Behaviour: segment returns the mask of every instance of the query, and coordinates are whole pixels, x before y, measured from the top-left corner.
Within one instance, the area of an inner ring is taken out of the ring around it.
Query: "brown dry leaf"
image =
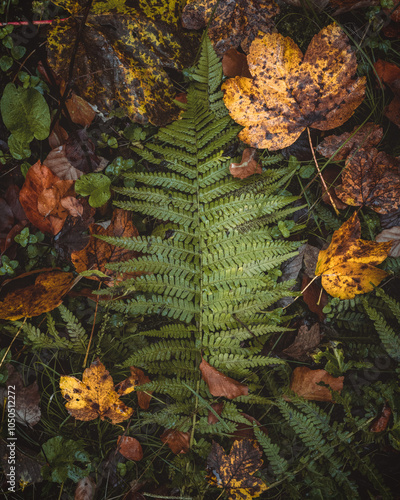
[[[203,359],[202,360],[198,368],[201,370],[202,378],[207,384],[210,392],[213,396],[218,397],[222,396],[231,399],[235,398],[242,395],[248,395],[248,386],[242,384],[218,371]]]
[[[95,495],[96,485],[92,478],[89,476],[83,478],[78,481],[74,496],[74,500],[93,500]]]
[[[373,290],[388,274],[384,271],[375,267],[387,257],[391,247],[391,243],[378,243],[360,239],[361,231],[360,222],[356,212],[352,217],[341,226],[333,235],[331,243],[326,250],[321,250],[316,268],[316,275],[322,275],[322,286],[330,295],[344,299],[354,298],[358,294],[366,293]]]
[[[378,145],[383,137],[383,129],[378,125],[370,122],[359,128],[357,125],[351,132],[347,132],[340,135],[333,135],[325,138],[316,148],[317,152],[325,157],[334,159],[337,161],[346,159],[353,150],[360,148],[368,149]]]
[[[379,0],[330,0],[330,4],[335,10],[333,14],[334,16],[357,9],[369,7],[379,5]]]
[[[400,98],[396,96],[385,109],[385,116],[393,123],[400,128]]]
[[[220,416],[222,412],[224,406],[224,402],[221,402],[217,403],[213,403],[210,407]],[[207,422],[211,425],[216,423],[220,420],[219,419],[213,412],[209,411],[208,413],[208,417]]]
[[[4,401],[12,395],[12,400],[10,400],[10,404],[15,404],[15,419],[17,423],[28,426],[32,426],[38,423],[41,418],[41,411],[39,406],[40,400],[39,388],[36,381],[25,387],[21,376],[10,363],[6,365],[9,376],[4,387],[0,387],[0,405],[3,406]]]
[[[72,121],[77,124],[81,125],[83,127],[88,127],[92,122],[96,114],[96,113],[92,106],[85,100],[73,92],[71,98],[67,99],[65,103],[67,109]]]
[[[166,444],[171,450],[175,454],[184,454],[188,452],[190,448],[190,433],[171,429],[166,429],[160,437],[161,441]]]
[[[72,417],[78,420],[89,421],[100,417],[101,420],[110,419],[113,424],[119,423],[129,418],[132,414],[134,410],[123,403],[115,390],[113,380],[109,373],[98,358],[89,366],[91,367],[84,370],[81,381],[72,376],[61,376],[60,381],[60,387],[62,395],[67,401],[66,408]]]
[[[209,483],[225,490],[230,500],[250,500],[259,496],[263,492],[269,488],[261,479],[254,476],[255,472],[261,467],[262,463],[261,457],[262,453],[260,449],[254,440],[243,439],[234,441],[229,455],[227,455],[222,447],[217,443],[213,441],[212,448],[207,460],[207,467],[209,471],[207,477]]]
[[[385,110],[385,116],[400,128],[400,68],[394,64],[380,59],[374,64],[374,68],[379,78],[390,87],[395,96]]]
[[[241,76],[252,78],[248,67],[247,59],[246,55],[240,52],[233,48],[230,48],[224,55],[222,59],[222,67],[224,76],[230,77]]]
[[[322,172],[322,176],[329,190],[322,192],[322,199],[324,203],[332,205],[332,200],[337,209],[344,209],[348,206],[342,202],[337,196],[335,191],[335,187],[339,184],[340,180],[340,176],[341,170],[338,166],[329,164]]]
[[[56,269],[46,269],[48,268],[25,273],[3,283],[0,293],[0,319],[16,320],[21,318],[38,316],[43,313],[51,311],[61,304],[64,296],[71,288],[74,282],[73,274]]]
[[[68,134],[64,128],[60,126],[58,121],[57,121],[48,139],[51,149],[54,149],[60,146],[65,143],[68,138]]]
[[[249,421],[249,424],[239,423],[237,424],[237,428],[233,435],[235,439],[247,439],[254,440],[256,439],[254,433],[253,427],[253,423],[255,423],[259,429],[261,431],[267,435],[268,433],[267,429],[261,425],[259,421],[252,416],[242,412],[241,411],[240,415]]]
[[[335,191],[338,197],[345,203],[352,206],[368,206],[378,213],[385,214],[397,210],[400,206],[400,160],[393,157],[384,152],[379,152],[375,147],[368,150],[362,149],[355,150],[346,161],[345,168],[342,173],[342,185],[337,187]]]
[[[386,429],[392,414],[392,411],[390,407],[386,401],[382,409],[381,415],[375,418],[371,424],[369,430],[371,432],[377,433],[382,432]]]
[[[328,388],[324,386],[316,385],[320,382],[323,382],[331,387],[331,389],[340,393],[343,387],[344,376],[337,377],[333,377],[323,369],[313,370],[307,367],[298,367],[293,370],[290,386],[290,389],[298,395],[308,400],[323,401],[333,402],[332,395]]]
[[[302,297],[304,301],[307,305],[310,311],[316,314],[321,322],[325,320],[325,314],[323,313],[323,309],[328,302],[329,298],[325,291],[321,287],[319,284],[314,281],[305,273],[302,278],[301,289],[302,293]],[[314,277],[315,276],[315,272],[311,275]]]
[[[376,236],[376,242],[391,242],[392,246],[388,255],[395,258],[400,257],[400,226],[395,226],[384,230]]]
[[[100,224],[93,224],[89,227],[91,235],[89,242],[86,247],[79,251],[76,251],[71,254],[71,259],[74,266],[78,273],[88,270],[99,270],[109,276],[109,280],[104,283],[110,286],[114,286],[115,282],[121,281],[130,277],[138,276],[134,273],[124,273],[117,276],[115,272],[105,268],[106,264],[113,262],[121,262],[136,258],[138,253],[112,245],[93,236],[96,235],[122,237],[126,238],[139,236],[137,229],[132,223],[130,213],[121,209],[115,209],[113,215],[110,225],[105,230]],[[99,280],[103,280],[97,276],[92,276],[88,279]]]
[[[248,52],[251,42],[257,37],[259,33],[269,33],[274,25],[272,18],[279,13],[279,8],[273,0],[220,0],[217,5],[217,0],[188,0],[182,14],[182,23],[184,27],[191,29],[200,29],[207,25],[214,10],[215,6],[217,6],[210,24],[207,32],[213,44],[215,50],[218,55],[222,55],[230,49],[241,46],[244,51]]]
[[[347,121],[364,99],[366,78],[356,78],[357,63],[355,54],[350,47],[347,36],[337,25],[333,24],[322,29],[320,33],[314,36],[304,56],[293,40],[276,33],[269,34],[257,39],[252,43],[248,57],[249,69],[254,78],[237,77],[226,81],[221,88],[225,91],[224,101],[232,118],[245,127],[239,134],[240,139],[253,147],[277,150],[290,146],[307,127],[326,130],[338,127]]]
[[[65,180],[75,180],[87,173],[101,171],[108,165],[106,160],[95,155],[95,145],[89,138],[87,132],[83,129],[71,134],[65,143],[54,149],[50,152],[43,163],[60,179]]]
[[[287,348],[283,350],[283,353],[297,360],[301,361],[305,361],[309,360],[310,356],[309,354],[319,345],[321,339],[320,328],[318,323],[316,323],[309,328],[305,325],[303,325],[299,328],[298,333],[293,343]]]
[[[144,371],[131,365],[130,369],[131,373],[131,377],[135,380],[135,385],[138,387],[151,382],[150,378],[146,374],[145,376]],[[138,404],[141,409],[148,410],[152,396],[152,391],[146,392],[138,390],[137,392],[138,400]]]
[[[117,449],[123,456],[129,460],[136,461],[140,461],[143,457],[143,451],[142,447],[140,443],[136,438],[128,436],[119,436],[117,443]]]
[[[41,164],[40,160],[28,169],[25,181],[19,194],[19,199],[29,221],[36,227],[43,232],[47,232],[55,235],[59,233],[69,212],[60,204],[62,198],[74,195],[73,180],[62,180],[55,175],[49,168]]]
[[[246,148],[243,152],[241,162],[239,163],[234,163],[230,164],[229,170],[233,177],[243,179],[248,177],[254,174],[261,174],[262,170],[261,165],[256,161],[257,150],[253,148]]]

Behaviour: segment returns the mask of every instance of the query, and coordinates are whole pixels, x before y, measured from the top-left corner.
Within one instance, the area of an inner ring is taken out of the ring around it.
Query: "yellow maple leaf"
[[[347,36],[337,25],[333,24],[322,29],[312,40],[304,56],[299,48],[293,40],[278,33],[267,34],[252,43],[247,58],[250,72],[253,78],[239,76],[227,80],[222,87],[225,93],[224,101],[233,120],[246,127],[239,134],[240,139],[253,147],[275,150],[290,146],[307,127],[326,130],[338,127],[348,120],[363,100],[365,92],[365,77],[355,78],[357,63],[355,53],[351,50]]]
[[[331,296],[343,299],[352,299],[355,295],[366,293],[373,290],[388,274],[375,266],[383,262],[386,258],[391,248],[392,242],[379,243],[360,239],[361,233],[360,222],[356,212],[352,217],[341,226],[333,235],[331,243],[327,249],[320,251],[315,273],[322,276],[322,286]]]
[[[62,376],[60,379],[60,386],[62,395],[67,401],[66,408],[71,415],[78,420],[90,421],[100,416],[101,420],[110,419],[113,424],[119,423],[129,418],[132,414],[134,410],[126,406],[119,398],[119,394],[115,391],[113,379],[98,358],[82,375],[82,381],[72,376]]]

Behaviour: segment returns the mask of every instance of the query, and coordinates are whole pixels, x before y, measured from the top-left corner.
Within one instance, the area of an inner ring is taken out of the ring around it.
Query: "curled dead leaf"
[[[239,163],[232,163],[229,168],[230,172],[234,177],[242,179],[246,178],[254,174],[261,174],[262,170],[261,165],[256,161],[257,150],[253,148],[246,148],[243,152],[241,162]]]
[[[190,448],[190,433],[171,429],[166,429],[160,437],[161,441],[166,444],[171,450],[175,454],[184,454],[188,452]]]
[[[199,368],[202,374],[202,378],[207,384],[211,394],[216,397],[224,396],[230,400],[242,395],[248,395],[248,386],[245,385],[223,374],[213,367],[202,358]]]
[[[343,387],[344,376],[334,377],[322,369],[314,370],[307,367],[298,367],[293,370],[290,386],[290,389],[298,395],[308,400],[325,401],[333,402],[332,395],[328,388],[324,386],[317,385],[320,381],[329,386],[332,390],[340,393]]]

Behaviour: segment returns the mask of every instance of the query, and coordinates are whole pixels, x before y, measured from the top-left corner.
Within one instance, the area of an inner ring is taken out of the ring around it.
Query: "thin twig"
[[[308,136],[309,140],[310,147],[315,164],[319,175],[323,186],[335,211],[336,215],[340,216],[339,215],[339,212],[331,195],[324,179],[321,172],[317,161],[312,143],[309,127],[307,127]]]
[[[95,326],[97,314],[99,301],[99,295],[97,295],[96,298],[96,304],[93,321],[91,333],[88,345],[83,364],[82,366],[85,367],[86,365],[93,337]],[[100,290],[101,285],[101,281],[99,284],[98,290]]]

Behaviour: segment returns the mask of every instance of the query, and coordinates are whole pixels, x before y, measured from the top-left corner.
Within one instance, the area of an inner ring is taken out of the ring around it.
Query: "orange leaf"
[[[308,400],[325,401],[333,402],[332,395],[328,388],[316,384],[322,382],[330,386],[332,390],[339,392],[343,389],[344,376],[338,377],[333,377],[323,369],[313,370],[307,367],[298,367],[293,370],[290,386],[290,389],[298,395]]]
[[[199,367],[202,374],[202,378],[207,384],[211,394],[216,397],[223,396],[229,399],[233,399],[242,395],[248,395],[248,386],[242,384],[218,371],[203,359],[202,360]]]
[[[382,432],[386,429],[392,414],[392,411],[390,407],[386,401],[382,409],[381,415],[375,418],[371,424],[369,429],[371,433],[372,432],[377,433]]]
[[[356,55],[350,47],[347,37],[338,25],[332,24],[322,29],[319,34],[314,36],[304,56],[293,40],[276,32],[254,40],[247,57],[252,78],[238,77],[227,80],[222,87],[225,93],[224,101],[232,118],[245,127],[239,134],[240,139],[253,147],[274,150],[285,148],[293,144],[307,127],[326,130],[338,127],[347,121],[364,99],[366,78],[355,78],[357,67]]]
[[[71,254],[71,259],[74,266],[78,273],[88,270],[99,270],[106,274],[110,278],[105,284],[112,286],[117,282],[127,278],[136,276],[140,273],[124,273],[116,278],[116,273],[106,268],[106,264],[113,262],[121,262],[136,258],[139,253],[114,246],[93,236],[96,235],[122,237],[126,238],[140,235],[131,221],[131,213],[120,209],[115,209],[110,225],[105,229],[101,226],[97,224],[93,224],[89,227],[91,235],[88,245],[80,251],[76,251]],[[101,280],[98,276],[93,276],[88,279]]]
[[[168,445],[168,446],[174,454],[184,454],[188,452],[190,448],[190,433],[171,429],[166,429],[160,437],[161,441]]]
[[[27,217],[33,225],[43,232],[47,232],[55,235],[61,230],[68,215],[68,211],[60,203],[63,198],[74,195],[73,184],[73,180],[60,180],[57,176],[53,174],[49,168],[41,164],[40,159],[37,163],[30,167],[27,173],[26,178],[19,195],[20,202],[25,211]]]
[[[320,251],[315,273],[317,276],[322,275],[322,286],[330,295],[344,299],[354,298],[358,294],[362,294],[371,291],[387,276],[386,272],[375,267],[386,259],[391,247],[391,242],[379,243],[359,239],[361,233],[360,222],[355,212],[352,217],[341,226],[333,235],[331,243],[327,249]]]
[[[42,269],[22,274],[17,277],[3,283],[0,294],[0,319],[16,320],[25,317],[33,317],[52,310],[59,306],[62,302],[63,297],[71,288],[74,281],[73,274],[62,271],[58,269]]]
[[[129,460],[140,461],[143,457],[143,450],[141,445],[139,441],[135,438],[127,436],[119,436],[117,443],[117,449],[123,456]]]
[[[126,406],[119,398],[114,386],[113,380],[109,373],[98,358],[83,372],[82,381],[72,376],[61,376],[60,381],[60,387],[62,395],[67,401],[66,407],[69,413],[77,420],[90,421],[100,416],[101,420],[110,419],[113,424],[119,423],[129,418],[133,414],[133,409]]]

